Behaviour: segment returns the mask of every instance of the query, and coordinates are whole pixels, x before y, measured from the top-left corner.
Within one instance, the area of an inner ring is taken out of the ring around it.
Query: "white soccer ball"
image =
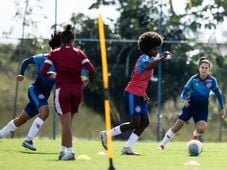
[[[203,147],[202,143],[198,140],[190,140],[187,144],[187,146],[188,152],[190,156],[197,156],[202,152],[203,148]]]

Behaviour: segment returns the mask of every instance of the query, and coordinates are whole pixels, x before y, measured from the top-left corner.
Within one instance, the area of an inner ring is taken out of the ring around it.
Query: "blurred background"
[[[182,104],[178,98],[186,81],[194,74],[198,72],[197,62],[200,57],[207,56],[212,62],[212,73],[218,80],[226,104],[227,86],[227,8],[227,1],[221,0],[208,0],[204,1],[190,0],[184,0],[180,1],[174,0],[88,0],[84,1],[76,0],[9,0],[0,7],[1,18],[0,41],[0,129],[22,111],[27,101],[27,88],[34,78],[34,69],[31,65],[26,72],[24,81],[17,83],[15,78],[21,61],[25,58],[40,53],[49,52],[48,40],[54,31],[62,31],[64,24],[73,24],[76,39],[74,44],[85,52],[96,68],[97,74],[95,82],[84,89],[84,99],[79,113],[74,117],[74,136],[89,139],[98,139],[100,131],[105,128],[104,115],[101,59],[98,35],[97,20],[98,15],[102,15],[104,21],[108,62],[112,125],[114,126],[126,120],[123,102],[123,91],[130,78],[131,72],[136,61],[140,54],[137,45],[137,40],[140,34],[147,31],[157,31],[164,37],[164,43],[159,52],[167,50],[173,53],[173,59],[159,66],[150,81],[147,93],[151,100],[149,106],[151,123],[142,136],[142,140],[159,140],[175,121]],[[212,141],[227,141],[227,122],[219,120],[219,106],[215,96],[211,93],[208,128],[205,135],[205,140]],[[39,137],[46,137],[55,139],[59,134],[59,122],[53,108],[53,96],[49,99],[51,110],[51,114],[39,133]],[[193,121],[189,121],[174,140],[187,140],[191,138],[194,127]],[[32,120],[15,132],[14,137],[21,137],[25,136]],[[116,139],[123,139],[127,136],[121,136]]]

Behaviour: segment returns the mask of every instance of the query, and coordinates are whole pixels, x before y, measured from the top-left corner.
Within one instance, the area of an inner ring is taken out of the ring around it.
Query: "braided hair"
[[[51,48],[53,49],[57,48],[61,46],[61,32],[56,32],[55,30],[54,34],[51,34],[51,38],[48,43]]]
[[[72,25],[68,24],[69,25],[66,25],[65,29],[62,33],[61,35],[61,39],[62,43],[69,43],[74,40],[74,37]]]

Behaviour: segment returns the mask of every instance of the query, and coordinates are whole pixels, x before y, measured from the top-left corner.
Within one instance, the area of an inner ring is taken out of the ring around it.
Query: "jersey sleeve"
[[[51,60],[52,55],[51,54],[53,53],[49,53],[47,56],[46,61],[45,59],[44,64],[41,70],[41,75],[45,76],[49,76],[48,75],[47,73],[49,69],[53,63],[52,58]]]
[[[81,53],[83,57],[82,61],[81,62],[82,67],[85,67],[89,72],[89,78],[90,82],[92,82],[95,76],[95,69],[91,62],[90,61],[85,54],[81,51]]]
[[[145,55],[138,61],[138,67],[137,68],[139,73],[140,73],[144,72],[145,68],[145,65],[149,64],[151,62],[149,56]]]
[[[219,88],[218,84],[216,79],[214,78],[212,89],[212,90],[215,94],[216,98],[217,97],[220,107],[220,109],[224,109],[224,101]]]
[[[187,99],[187,95],[190,90],[192,87],[192,81],[193,77],[191,77],[185,85],[182,92],[180,96],[182,100],[186,100]]]
[[[20,75],[24,75],[24,73],[26,69],[29,64],[35,64],[34,57],[31,57],[24,59],[21,64],[20,67],[19,73]]]

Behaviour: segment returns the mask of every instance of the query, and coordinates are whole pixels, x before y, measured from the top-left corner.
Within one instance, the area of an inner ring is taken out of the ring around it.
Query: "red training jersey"
[[[94,77],[95,70],[93,66],[83,51],[68,44],[65,44],[59,48],[54,50],[49,53],[40,74],[48,76],[47,75],[47,74],[49,67],[53,64],[55,68],[57,75],[56,80],[56,84],[57,88],[60,87],[67,85],[72,86],[82,86],[81,75],[81,68],[84,67],[89,71],[89,77],[90,81],[92,81]]]

